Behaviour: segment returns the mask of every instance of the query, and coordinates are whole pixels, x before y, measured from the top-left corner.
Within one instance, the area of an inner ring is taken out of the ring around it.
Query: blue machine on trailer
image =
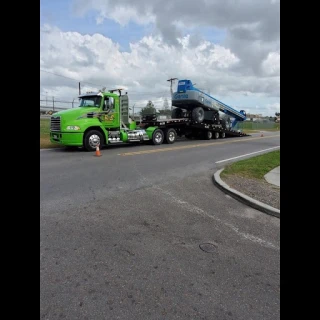
[[[172,106],[175,106],[172,112],[172,118],[175,119],[183,118],[187,117],[198,123],[202,123],[206,120],[212,121],[213,123],[226,125],[224,120],[220,121],[219,111],[224,113],[229,116],[234,118],[230,128],[236,127],[237,122],[246,120],[246,112],[243,110],[238,111],[204,92],[193,86],[191,80],[179,80],[176,92],[173,93],[172,98]]]

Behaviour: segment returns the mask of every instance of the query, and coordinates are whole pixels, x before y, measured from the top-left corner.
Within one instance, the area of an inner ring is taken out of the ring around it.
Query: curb
[[[224,182],[221,180],[220,175],[224,168],[219,170],[212,176],[213,183],[217,186],[217,187],[237,200],[253,208],[270,215],[280,218],[280,210],[272,207],[268,205],[254,199],[230,187]]]

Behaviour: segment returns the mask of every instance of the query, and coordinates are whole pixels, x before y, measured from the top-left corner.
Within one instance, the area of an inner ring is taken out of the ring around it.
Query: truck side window
[[[114,98],[113,97],[109,97],[109,107],[110,109],[114,109]]]
[[[109,109],[109,99],[107,98],[105,98],[103,108],[104,112],[105,111]]]

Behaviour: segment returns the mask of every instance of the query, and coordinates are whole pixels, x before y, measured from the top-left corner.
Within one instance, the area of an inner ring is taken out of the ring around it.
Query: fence
[[[271,121],[263,122],[257,122],[246,121],[242,122],[238,122],[236,126],[236,129],[241,130],[275,130],[280,129],[280,123],[276,123]]]
[[[74,101],[70,102],[71,101],[55,100],[54,98],[48,99],[50,98],[46,99],[40,99],[40,113],[46,113],[50,111],[54,112],[67,109],[72,108],[75,106],[77,106],[78,101]]]

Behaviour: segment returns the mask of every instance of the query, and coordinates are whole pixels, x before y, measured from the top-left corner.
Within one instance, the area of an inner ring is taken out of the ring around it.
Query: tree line
[[[140,113],[141,116],[148,114],[152,114],[156,113],[158,115],[162,115],[169,116],[171,115],[171,111],[167,98],[164,99],[163,107],[160,109],[158,111],[151,100],[149,100],[145,107],[142,108],[139,113]]]

